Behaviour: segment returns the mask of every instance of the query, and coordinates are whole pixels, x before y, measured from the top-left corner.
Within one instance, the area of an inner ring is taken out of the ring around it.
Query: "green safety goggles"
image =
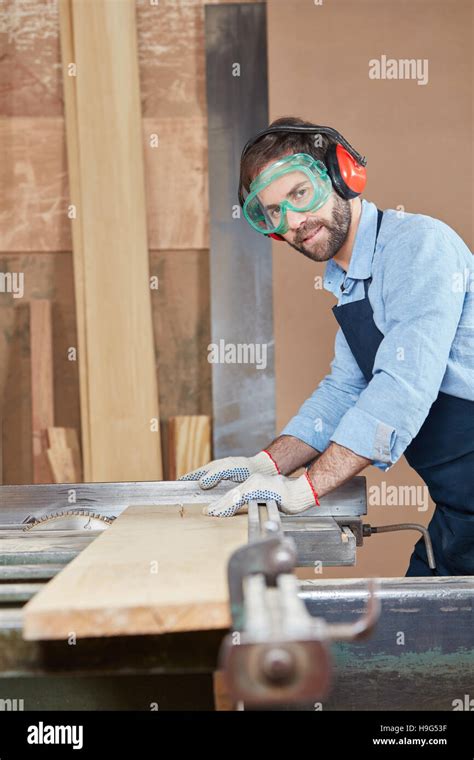
[[[314,212],[325,204],[332,191],[332,184],[325,166],[322,162],[305,153],[297,153],[278,160],[258,175],[252,182],[243,206],[243,213],[248,223],[257,231],[265,235],[286,233],[289,228],[287,217],[287,210],[298,212]]]

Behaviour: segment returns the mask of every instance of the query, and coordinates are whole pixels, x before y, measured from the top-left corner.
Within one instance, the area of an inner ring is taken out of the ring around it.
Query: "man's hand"
[[[255,456],[250,458],[240,457],[229,457],[215,460],[204,466],[188,473],[179,478],[179,480],[199,480],[199,484],[201,488],[206,489],[212,488],[222,480],[231,480],[240,483],[244,482],[252,475],[257,474],[270,476],[279,474],[279,470],[271,455],[265,451],[261,451]]]
[[[245,483],[234,488],[202,511],[205,515],[220,517],[228,517],[247,511],[248,502],[254,500],[272,500],[276,501],[280,510],[289,514],[301,512],[319,503],[317,493],[310,480],[307,473],[297,478],[290,478],[280,475],[272,476],[256,474],[251,476]]]

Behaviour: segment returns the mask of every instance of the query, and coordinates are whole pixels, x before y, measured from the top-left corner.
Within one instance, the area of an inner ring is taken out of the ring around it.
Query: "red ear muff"
[[[357,162],[355,158],[341,145],[337,144],[331,144],[325,157],[325,162],[335,190],[339,195],[345,199],[351,199],[356,197],[362,193],[366,184],[366,168]]]
[[[273,233],[270,233],[267,237],[273,238],[274,239],[278,241],[282,241],[285,242],[285,240],[281,235]]]

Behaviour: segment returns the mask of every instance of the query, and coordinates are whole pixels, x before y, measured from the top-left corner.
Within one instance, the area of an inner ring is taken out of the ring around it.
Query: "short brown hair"
[[[277,160],[283,156],[295,153],[306,153],[323,162],[329,146],[333,141],[325,135],[320,135],[291,132],[280,132],[266,135],[261,138],[250,148],[241,161],[239,188],[249,191],[250,184],[266,164]],[[294,126],[315,126],[314,124],[297,117],[282,117],[270,123],[270,127],[283,125]]]

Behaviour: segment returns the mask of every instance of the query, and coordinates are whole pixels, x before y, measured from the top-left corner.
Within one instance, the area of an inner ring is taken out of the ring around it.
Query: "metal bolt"
[[[264,523],[264,532],[269,533],[275,533],[279,532],[280,528],[280,527],[275,521],[269,520]]]
[[[272,554],[272,562],[273,566],[277,572],[289,572],[293,568],[295,559],[294,555],[292,551],[285,547],[280,545]]]
[[[262,671],[266,678],[271,681],[277,683],[289,682],[294,674],[295,663],[292,654],[287,650],[280,647],[275,647],[265,651],[262,660]]]

